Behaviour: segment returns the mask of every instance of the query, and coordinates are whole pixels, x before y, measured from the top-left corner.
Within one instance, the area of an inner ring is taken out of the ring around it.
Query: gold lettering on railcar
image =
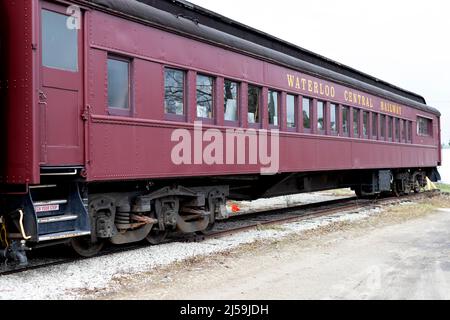
[[[384,101],[381,101],[380,104],[380,110],[383,112],[391,113],[394,114],[402,116],[402,107],[399,105]]]
[[[373,99],[371,97],[365,96],[345,89],[344,94],[344,98],[346,102],[352,103],[363,107],[372,108],[374,107]]]
[[[287,73],[288,87],[292,88],[313,94],[325,97],[329,97],[334,98],[336,93],[335,87],[324,82],[314,81],[288,74]]]

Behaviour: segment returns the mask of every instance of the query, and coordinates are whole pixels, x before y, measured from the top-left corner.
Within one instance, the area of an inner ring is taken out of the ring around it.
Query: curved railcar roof
[[[167,28],[218,43],[270,59],[316,75],[329,78],[334,80],[393,100],[426,111],[439,115],[439,111],[426,105],[425,99],[419,95],[396,86],[312,52],[265,33],[183,0],[77,0],[80,1],[93,3]]]
[[[403,89],[345,65],[278,38],[211,11],[199,6],[183,0],[136,0],[175,14],[181,14],[196,20],[200,23],[216,29],[275,50],[323,67],[330,70],[344,74],[351,77],[371,84],[378,87],[392,92],[421,103],[426,104],[424,97],[412,92]]]

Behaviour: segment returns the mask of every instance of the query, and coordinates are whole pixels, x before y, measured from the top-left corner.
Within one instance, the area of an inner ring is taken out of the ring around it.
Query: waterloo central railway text
[[[299,90],[324,97],[335,98],[336,96],[336,88],[332,85],[318,81],[311,80],[301,77],[287,74],[288,86]],[[375,104],[373,98],[367,95],[347,89],[343,91],[343,100],[347,103],[349,103],[363,107],[373,109]],[[391,113],[398,115],[402,115],[402,106],[394,103],[384,101],[380,101],[379,107],[381,112]]]
[[[290,88],[294,88],[300,90],[307,91],[314,94],[323,96],[328,97],[334,98],[336,94],[336,91],[334,86],[315,81],[310,80],[303,78],[297,77],[293,75],[288,74],[287,76],[288,80],[288,84]]]

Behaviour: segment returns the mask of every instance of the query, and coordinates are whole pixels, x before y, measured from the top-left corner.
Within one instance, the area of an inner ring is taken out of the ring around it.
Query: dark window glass
[[[412,121],[408,121],[408,142],[412,142],[412,133],[413,135],[412,128],[413,126]]]
[[[380,136],[384,141],[386,137],[386,116],[384,115],[380,115]]]
[[[275,91],[269,90],[268,97],[268,107],[269,121],[269,125],[279,126],[279,112],[278,105],[279,97],[279,93]]]
[[[225,120],[228,121],[238,121],[238,91],[239,85],[238,83],[227,80],[225,80],[224,89],[224,100]]]
[[[338,129],[338,107],[334,104],[330,104],[330,128],[332,132],[336,133]]]
[[[400,119],[396,118],[395,119],[395,140],[398,142],[400,142],[400,129],[401,131],[400,124]]]
[[[108,106],[112,108],[123,109],[129,109],[130,95],[130,87],[129,62],[110,58],[108,60]]]
[[[254,87],[256,86],[249,85],[248,88],[248,120],[249,124],[260,123],[260,109],[261,93],[261,89],[258,87]]]
[[[76,72],[78,69],[78,30],[75,28],[70,30],[67,26],[67,22],[68,16],[58,13],[46,10],[42,10],[42,64],[46,67]]]
[[[318,101],[317,104],[317,129],[320,131],[324,131],[325,129],[325,103],[321,101]]]
[[[417,131],[419,135],[424,136],[431,136],[432,128],[432,120],[430,119],[425,118],[421,117],[418,117],[417,120],[418,131]]]
[[[407,131],[406,122],[403,120],[399,121],[401,122],[401,140],[404,142],[408,141],[407,140]]]
[[[363,115],[363,135],[364,137],[368,137],[369,135],[369,112],[365,112],[364,110]]]
[[[378,114],[374,113],[372,113],[372,135],[375,139],[377,137],[378,131]]]
[[[405,120],[404,122],[403,120],[404,130],[403,128],[405,135],[405,141],[408,142],[409,140],[409,121]]]
[[[359,137],[359,129],[360,117],[359,119],[360,114],[360,110],[354,108],[353,111],[353,123],[354,137]]]
[[[295,96],[291,95],[288,94],[286,98],[286,105],[287,123],[287,127],[290,128],[294,128],[296,127],[295,112],[295,100],[296,100]]]
[[[200,118],[213,119],[213,94],[214,80],[212,77],[201,75],[197,75],[197,82],[196,86],[197,98],[197,117]]]
[[[343,134],[347,136],[349,136],[350,132],[350,128],[349,126],[350,122],[349,117],[350,119],[350,111],[349,107],[343,107],[342,112],[342,126]]]
[[[302,102],[303,118],[303,125],[305,129],[311,129],[311,99],[305,98],[304,97]]]
[[[184,71],[177,70],[171,69],[165,69],[165,113],[168,114],[180,115],[184,115],[184,90],[185,86],[184,83],[185,79],[185,75]]]
[[[388,137],[391,141],[393,137],[393,119],[392,117],[388,117]]]

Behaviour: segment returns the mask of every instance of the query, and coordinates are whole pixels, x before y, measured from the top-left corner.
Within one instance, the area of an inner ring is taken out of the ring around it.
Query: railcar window
[[[214,80],[212,77],[201,75],[197,75],[197,83],[196,87],[197,95],[197,118],[213,119],[213,102]]]
[[[407,142],[407,135],[406,130],[407,132],[406,123],[404,120],[400,120],[401,128],[401,138],[402,142]]]
[[[345,105],[342,110],[342,127],[343,133],[345,136],[349,136],[350,133],[350,129],[349,125],[350,121],[349,118],[350,114],[350,110],[349,107],[345,107]]]
[[[325,129],[325,103],[321,101],[318,101],[317,104],[317,129],[320,131],[324,131]]]
[[[248,85],[248,122],[251,124],[260,123],[260,114],[261,92],[261,88],[252,85]]]
[[[268,103],[269,121],[269,125],[278,126],[279,124],[279,112],[278,105],[279,97],[279,93],[275,91],[269,90],[268,97]]]
[[[338,110],[338,106],[334,104],[330,104],[330,128],[333,133],[336,133],[338,129],[338,114],[339,114]]]
[[[400,119],[396,118],[395,119],[395,141],[400,142]]]
[[[225,117],[225,121],[238,121],[238,92],[239,84],[235,82],[229,80],[225,80],[224,89],[224,103]]]
[[[378,114],[374,113],[372,113],[372,136],[375,140],[377,138],[378,132]]]
[[[393,137],[393,117],[388,117],[388,139],[392,141]]]
[[[408,121],[408,142],[412,142],[412,130],[413,124],[412,126],[412,121]]]
[[[425,118],[421,117],[417,117],[417,124],[418,134],[422,136],[431,136],[432,128],[432,120],[430,119]]]
[[[62,14],[46,10],[42,10],[42,62],[45,67],[75,72],[78,71],[78,29],[67,29],[67,15]]]
[[[296,97],[288,94],[286,97],[286,104],[287,124],[287,128],[294,128],[296,127],[295,112],[295,105]]]
[[[365,112],[364,110],[363,115],[363,136],[367,138],[369,135],[369,112]]]
[[[380,118],[380,136],[382,140],[385,140],[386,138],[386,117],[385,115],[381,115]]]
[[[110,108],[123,109],[130,109],[130,63],[127,61],[110,58],[108,58],[108,105]]]
[[[360,110],[355,108],[353,110],[353,127],[354,137],[359,137],[359,132],[360,114]]]
[[[303,125],[304,129],[311,129],[311,99],[307,98],[303,98],[302,104],[303,116]]]
[[[180,70],[170,69],[165,69],[165,113],[168,114],[178,115],[180,116],[184,115],[184,108],[185,72]]]

